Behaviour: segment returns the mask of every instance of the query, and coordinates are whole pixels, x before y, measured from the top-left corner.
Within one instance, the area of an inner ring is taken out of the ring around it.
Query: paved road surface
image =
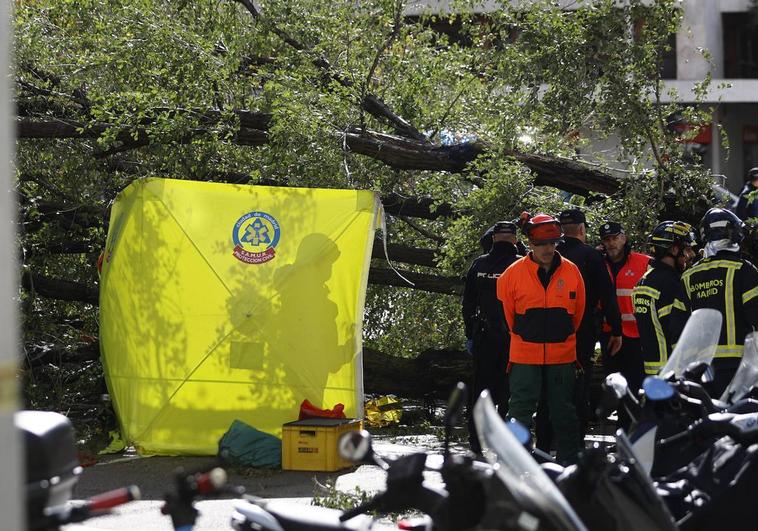
[[[179,465],[187,469],[193,469],[214,464],[214,458],[188,457],[163,457],[157,456],[144,458],[129,454],[105,459],[94,466],[85,468],[74,493],[75,499],[82,499],[112,489],[131,484],[138,485],[142,492],[142,501],[133,502],[118,509],[114,515],[90,520],[86,526],[65,526],[64,531],[116,530],[168,531],[172,529],[170,519],[160,513],[161,500],[166,492],[171,489],[173,472]],[[254,470],[247,472],[229,471],[229,484],[244,486],[247,492],[265,498],[286,499],[298,504],[309,504],[319,485],[334,484],[339,491],[354,492],[356,487],[367,492],[376,492],[384,489],[385,475],[376,466],[364,465],[359,467],[331,473],[290,471],[272,471]],[[195,529],[199,531],[230,530],[229,522],[235,500],[223,499],[198,502],[197,506],[201,514]],[[391,457],[440,447],[435,436],[412,436],[405,438],[395,438],[391,441],[375,439],[374,446],[378,454]],[[393,528],[385,521],[381,528],[388,529]],[[441,454],[431,460],[441,462]]]

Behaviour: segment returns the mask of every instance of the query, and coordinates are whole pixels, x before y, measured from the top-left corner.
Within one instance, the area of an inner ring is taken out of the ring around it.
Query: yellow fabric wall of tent
[[[147,178],[133,183],[121,192],[112,207],[100,286],[100,344],[107,384],[125,439],[145,454],[216,454],[218,441],[235,418],[280,437],[282,424],[296,419],[303,398],[325,409],[343,402],[347,417],[362,417],[362,321],[372,242],[381,208],[375,193],[366,191],[249,186]]]

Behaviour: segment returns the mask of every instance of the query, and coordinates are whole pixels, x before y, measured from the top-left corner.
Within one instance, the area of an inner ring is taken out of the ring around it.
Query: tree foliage
[[[569,202],[586,204],[591,222],[611,215],[625,221],[638,239],[665,212],[695,212],[711,201],[708,172],[693,160],[668,123],[675,110],[693,123],[703,122],[708,110],[661,104],[660,54],[682,18],[676,0],[583,2],[575,11],[561,11],[553,1],[527,2],[481,14],[473,2],[458,2],[451,13],[427,12],[411,16],[404,1],[327,2],[323,0],[131,0],[34,0],[15,3],[15,72],[19,127],[17,165],[22,227],[20,243],[24,269],[24,338],[29,367],[59,367],[46,353],[73,355],[97,341],[97,309],[92,303],[41,298],[33,280],[62,279],[93,287],[98,283],[95,262],[105,234],[106,205],[131,181],[148,176],[297,186],[372,189],[386,196],[430,199],[433,207],[453,214],[418,218],[390,215],[388,240],[435,251],[436,266],[408,266],[412,271],[450,277],[461,276],[478,249],[479,235],[496,220],[513,218],[523,210],[557,212]],[[367,300],[365,335],[370,346],[409,356],[427,348],[462,344],[457,296],[372,285]],[[616,194],[578,196],[542,185],[529,156],[569,163],[608,175]],[[382,147],[382,135],[393,135],[419,152],[437,153],[461,164],[456,171],[404,170],[358,148],[359,141]],[[592,153],[593,140],[618,138],[618,149],[611,153]]]

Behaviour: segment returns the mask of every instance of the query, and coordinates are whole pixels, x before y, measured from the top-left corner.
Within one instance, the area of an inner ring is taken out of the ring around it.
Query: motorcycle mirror
[[[365,430],[358,430],[345,433],[339,438],[338,445],[339,454],[343,459],[354,462],[358,462],[369,461],[373,455],[372,440],[371,435]]]
[[[467,386],[462,382],[458,382],[451,393],[447,405],[444,417],[444,425],[446,430],[448,431],[458,423],[461,414],[467,398]]]
[[[654,401],[663,401],[671,399],[675,394],[673,386],[667,381],[654,376],[648,376],[643,383],[643,388],[646,399]]]
[[[531,431],[522,424],[515,419],[511,419],[506,422],[506,426],[510,431],[516,438],[521,445],[528,448],[531,442]]]
[[[715,377],[715,372],[712,366],[713,365],[708,365],[701,377],[701,383],[706,384],[712,383]]]
[[[611,390],[617,399],[621,399],[629,392],[628,383],[625,377],[620,373],[611,373],[604,380],[605,388]]]
[[[683,374],[684,378],[693,382],[697,382],[701,380],[701,379],[707,371],[710,366],[709,364],[703,361],[694,361],[688,365]]]

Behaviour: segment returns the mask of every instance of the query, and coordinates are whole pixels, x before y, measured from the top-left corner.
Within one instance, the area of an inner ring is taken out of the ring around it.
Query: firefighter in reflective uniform
[[[472,452],[480,454],[481,448],[473,422],[472,407],[482,390],[487,388],[502,417],[506,417],[508,398],[508,387],[506,370],[508,361],[509,336],[502,305],[496,297],[496,280],[508,266],[521,257],[517,252],[517,225],[511,222],[500,221],[492,229],[492,245],[489,252],[477,258],[472,264],[467,274],[462,302],[463,317],[468,351],[473,356],[474,368],[472,391],[469,395],[469,409],[468,422],[470,447]]]
[[[616,291],[616,296],[622,323],[622,344],[620,349],[614,354],[606,348],[610,330],[606,325],[600,339],[603,358],[603,364],[606,375],[618,371],[627,379],[630,389],[635,393],[641,387],[644,376],[644,368],[640,346],[639,333],[634,315],[632,300],[632,290],[647,269],[650,257],[644,254],[632,251],[622,226],[618,222],[607,221],[600,226],[599,233],[605,253],[606,264]],[[630,419],[622,407],[618,413],[618,426],[624,429],[628,428]]]
[[[721,311],[723,318],[721,333],[713,364],[715,371],[715,379],[712,385],[712,396],[718,397],[722,394],[735,372],[741,359],[745,336],[758,327],[758,271],[753,264],[741,257],[739,244],[744,237],[744,227],[742,221],[730,211],[719,208],[712,208],[704,215],[699,228],[701,240],[704,246],[704,258],[682,274],[682,281],[693,311],[700,308],[711,308]]]
[[[559,221],[547,214],[538,214],[527,221],[523,228],[529,240],[530,254],[513,263],[497,281],[497,295],[502,302],[511,337],[509,372],[510,397],[508,415],[530,428],[544,385],[559,461],[571,462],[575,460],[580,449],[579,426],[573,399],[575,382],[576,334],[583,317],[585,301],[585,287],[579,268],[557,252],[556,247],[563,235]]]
[[[681,274],[692,262],[695,257],[694,246],[696,242],[693,227],[687,223],[679,221],[664,221],[654,228],[647,240],[654,258],[650,263],[650,267],[634,288],[632,296],[636,321],[640,337],[645,373],[649,375],[656,375],[667,360],[690,314],[689,301],[681,282]]]

